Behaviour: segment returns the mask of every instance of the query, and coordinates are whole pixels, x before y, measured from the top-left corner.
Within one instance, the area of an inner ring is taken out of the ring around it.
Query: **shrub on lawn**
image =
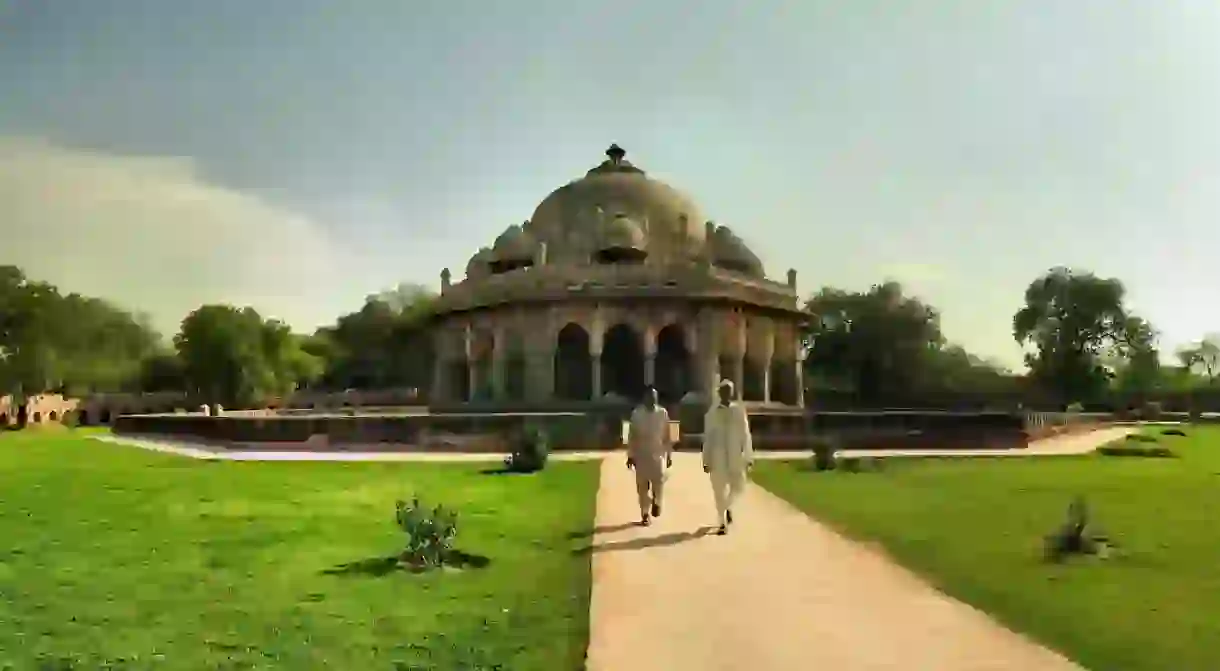
[[[830,440],[824,439],[816,439],[812,446],[813,452],[813,469],[816,471],[830,471],[835,469],[837,460],[836,455],[836,447]]]
[[[1155,437],[1147,436],[1139,436],[1138,434],[1121,440],[1113,441],[1097,448],[1096,452],[1102,456],[1123,457],[1170,458],[1177,456],[1172,450],[1158,444]]]
[[[515,439],[510,456],[505,459],[505,468],[510,471],[521,473],[531,473],[543,470],[548,460],[550,448],[549,436],[545,430],[536,426],[526,426]]]
[[[1126,441],[1131,441],[1143,443],[1155,444],[1159,442],[1158,439],[1154,436],[1143,434],[1131,434],[1126,437]]]
[[[1161,430],[1161,434],[1167,436],[1174,436],[1185,437],[1186,433],[1182,429],[1176,428],[1172,428],[1168,429]]]
[[[1057,531],[1044,538],[1045,559],[1054,562],[1061,562],[1074,555],[1096,555],[1102,558],[1107,557],[1113,545],[1106,535],[1095,532],[1089,525],[1089,517],[1087,505],[1083,497],[1077,496],[1069,506],[1066,520]]]
[[[452,555],[458,528],[456,511],[445,510],[441,504],[430,510],[421,504],[417,496],[409,502],[397,501],[395,518],[398,526],[407,535],[407,545],[400,558],[400,562],[410,568],[418,570],[441,568]]]

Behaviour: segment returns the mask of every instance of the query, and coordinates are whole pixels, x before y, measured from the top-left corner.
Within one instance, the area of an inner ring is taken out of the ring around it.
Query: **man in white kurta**
[[[659,405],[656,389],[649,388],[645,392],[644,403],[633,410],[629,425],[627,466],[634,469],[642,525],[647,526],[651,524],[651,518],[660,516],[665,474],[666,469],[672,464],[672,443],[669,427],[669,417],[665,408]]]
[[[731,381],[722,380],[718,388],[718,399],[705,415],[703,435],[703,468],[710,477],[719,525],[718,534],[725,535],[729,525],[733,523],[732,506],[736,499],[745,488],[747,481],[747,474],[753,462],[752,438],[746,408],[734,399],[734,387]]]

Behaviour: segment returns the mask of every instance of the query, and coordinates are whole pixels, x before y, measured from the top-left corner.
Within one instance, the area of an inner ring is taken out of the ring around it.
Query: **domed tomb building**
[[[520,408],[570,407],[585,402],[637,400],[646,384],[656,386],[663,403],[706,402],[721,377],[733,380],[743,400],[761,405],[803,407],[798,328],[802,320],[793,269],[783,283],[768,280],[759,257],[731,229],[706,220],[692,199],[628,162],[617,144],[606,151],[607,160],[544,198],[527,222],[507,227],[492,243],[473,253],[459,282],[444,269],[435,325],[437,358],[431,400],[436,405],[464,404]]]

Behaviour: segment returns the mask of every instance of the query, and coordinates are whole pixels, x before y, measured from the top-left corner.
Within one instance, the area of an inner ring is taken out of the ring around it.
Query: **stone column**
[[[744,371],[745,355],[748,348],[748,335],[747,322],[745,316],[736,310],[733,315],[735,320],[737,349],[735,353],[735,368],[733,375],[734,390],[739,400],[744,400]]]
[[[762,369],[763,400],[766,404],[771,402],[771,374],[772,362],[774,357],[775,341],[774,325],[770,321],[766,325],[765,331],[762,335],[762,359],[761,363]]]
[[[716,312],[708,308],[700,311],[698,346],[694,353],[695,367],[699,369],[698,378],[698,384],[693,388],[708,400],[715,398],[716,388],[719,382],[720,333],[722,326],[718,320]]]
[[[478,366],[476,361],[473,356],[473,336],[471,327],[467,325],[463,329],[464,347],[464,359],[466,364],[467,384],[467,391],[466,398],[461,400],[469,402],[477,398],[478,390]]]
[[[804,355],[798,352],[795,363],[795,376],[796,380],[795,385],[796,403],[798,407],[805,407],[804,386],[803,363]]]
[[[651,386],[655,385],[656,362],[657,346],[657,330],[650,324],[645,330],[643,335],[644,369],[643,373],[645,386]]]
[[[491,381],[492,385],[492,395],[494,399],[499,400],[506,398],[505,377],[505,333],[503,327],[497,327],[494,331],[493,341]]]

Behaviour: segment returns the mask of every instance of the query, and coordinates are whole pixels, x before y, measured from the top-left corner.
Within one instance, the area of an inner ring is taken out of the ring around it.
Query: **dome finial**
[[[605,154],[613,164],[617,165],[621,163],[627,152],[617,144],[613,144],[606,150]]]

